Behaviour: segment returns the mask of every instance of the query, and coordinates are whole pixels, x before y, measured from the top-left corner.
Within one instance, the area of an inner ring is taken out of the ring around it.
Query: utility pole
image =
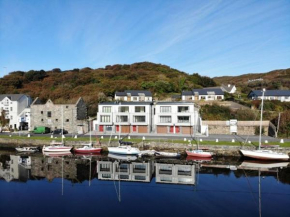
[[[276,133],[276,137],[278,137],[278,134],[280,122],[281,112],[279,112],[278,120]]]

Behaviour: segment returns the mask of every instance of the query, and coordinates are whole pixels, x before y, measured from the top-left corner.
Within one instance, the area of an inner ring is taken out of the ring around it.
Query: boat
[[[90,143],[84,145],[84,147],[76,148],[73,149],[74,153],[81,154],[91,154],[100,153],[102,149],[101,147],[93,147],[92,143],[91,134],[91,128],[89,123],[90,137]]]
[[[172,158],[176,158],[180,157],[180,153],[176,153],[166,152],[160,152],[156,151],[154,155],[156,156],[154,157],[161,157]]]
[[[245,157],[262,160],[273,160],[288,161],[289,159],[289,158],[288,154],[281,153],[277,152],[267,149],[261,149],[261,145],[262,126],[263,112],[263,108],[265,89],[262,90],[262,91],[261,113],[260,124],[259,143],[259,145],[257,150],[244,150],[240,149],[240,151],[244,157]]]
[[[140,157],[145,156],[155,156],[156,151],[154,150],[142,150],[144,151],[139,151],[141,152],[137,155]]]
[[[108,156],[110,158],[118,160],[129,161],[133,161],[137,159],[137,156],[135,155],[123,155],[113,154],[109,153]]]
[[[212,157],[212,153],[204,151],[205,150],[199,149],[195,149],[197,150],[193,150],[191,151],[187,150],[186,152],[188,156],[203,158],[210,158]]]
[[[42,151],[43,153],[48,152],[66,152],[70,153],[72,149],[73,148],[69,146],[65,146],[64,144],[63,137],[63,129],[62,131],[61,137],[62,141],[61,142],[57,142],[53,141],[52,142],[49,146],[45,146],[44,144]],[[62,130],[63,128],[63,106],[62,108]]]
[[[109,154],[110,153],[116,154],[127,155],[138,155],[140,152],[141,151],[137,148],[136,148],[129,146],[119,146],[115,147],[108,147]]]
[[[62,151],[64,152],[43,152],[43,155],[51,157],[60,157],[72,155],[72,153],[67,151]]]
[[[15,151],[22,152],[28,152],[33,153],[38,151],[40,150],[36,147],[19,147],[15,148],[17,150]]]
[[[247,160],[245,161],[243,161],[239,167],[241,169],[252,169],[256,168],[261,169],[279,168],[283,168],[288,166],[289,162],[284,162],[278,161],[280,162],[271,161]]]

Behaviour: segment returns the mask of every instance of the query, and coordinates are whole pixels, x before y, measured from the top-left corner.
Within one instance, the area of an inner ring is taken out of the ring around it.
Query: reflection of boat
[[[263,161],[254,160],[250,161],[243,161],[239,168],[247,169],[248,168],[256,168],[261,169],[268,168],[266,169],[275,168],[287,167],[289,163],[290,162],[278,162],[272,161],[274,162],[265,161],[267,162]]]
[[[97,153],[82,153],[84,154],[79,153],[75,153],[76,156],[101,156],[101,153],[99,152]]]
[[[188,161],[192,161],[201,162],[206,161],[210,161],[213,159],[211,157],[205,158],[207,157],[201,157],[191,156],[187,156],[186,159]]]
[[[156,151],[154,155],[157,157],[165,157],[172,158],[176,158],[180,157],[180,153],[176,153],[166,152],[160,152]]]
[[[71,155],[73,154],[70,152],[65,151],[63,152],[44,152],[42,153],[46,156],[55,157],[59,157]]]
[[[110,158],[116,159],[118,160],[133,161],[137,159],[137,156],[133,155],[123,155],[113,154],[109,153],[108,156]]]
[[[137,148],[136,148],[129,146],[120,146],[116,147],[108,147],[109,154],[110,153],[125,155],[138,155],[140,152],[141,151]]]
[[[265,160],[280,160],[285,161],[289,160],[289,156],[287,154],[275,152],[271,150],[267,150],[265,149],[261,150],[261,143],[262,127],[263,109],[263,105],[265,89],[263,89],[262,92],[261,112],[260,124],[259,143],[258,150],[240,150],[243,156],[256,159]]]
[[[70,152],[72,148],[73,147],[64,146],[63,135],[63,130],[62,131],[61,137],[62,139],[61,143],[55,142],[53,141],[50,146],[46,146],[44,145],[42,150],[43,154],[45,152],[67,152],[71,153]],[[63,105],[62,107],[62,130],[63,128],[64,130],[63,125]]]
[[[31,153],[35,152],[39,150],[37,147],[17,147],[19,148],[14,148],[19,152],[31,152]]]

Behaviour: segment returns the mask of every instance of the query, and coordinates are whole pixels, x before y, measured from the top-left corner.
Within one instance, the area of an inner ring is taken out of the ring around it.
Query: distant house
[[[234,85],[229,84],[227,85],[222,85],[221,88],[224,92],[231,93],[232,94],[236,92],[236,86]]]
[[[267,100],[278,100],[282,102],[290,102],[290,90],[266,90],[264,94],[264,99]],[[249,99],[258,100],[262,99],[262,91],[260,90],[252,90],[248,95],[248,97]]]
[[[120,101],[131,101],[136,102],[140,101],[147,102],[152,102],[152,93],[150,91],[144,90],[126,90],[123,92],[116,92],[115,95],[115,100]]]
[[[19,117],[22,112],[27,108],[30,106],[32,100],[29,96],[22,94],[0,94],[0,114],[1,116],[1,111],[4,110],[6,119],[9,119],[9,124],[10,128],[15,129],[19,129],[19,125],[20,127],[22,124],[20,120],[19,122]],[[30,123],[26,123],[27,126]],[[22,120],[25,121],[25,119]]]
[[[224,98],[224,93],[222,89],[220,88],[205,88],[203,89],[194,89],[190,91],[183,91],[182,94],[182,100],[185,101],[192,100],[196,101],[203,100],[207,101],[214,100],[223,100]]]
[[[49,98],[46,103],[42,103],[37,97],[31,105],[31,131],[34,127],[43,126],[48,127],[52,130],[57,129],[61,129],[63,123],[63,128],[70,133],[77,134],[82,134],[88,132],[87,117],[87,107],[85,103],[82,98],[79,98],[76,103],[58,104],[53,103]]]

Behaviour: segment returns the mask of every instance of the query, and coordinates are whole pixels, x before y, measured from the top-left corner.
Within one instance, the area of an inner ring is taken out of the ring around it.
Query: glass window
[[[171,112],[171,106],[160,106],[160,113],[167,113]]]
[[[69,122],[69,119],[66,119],[66,122]]]
[[[13,107],[10,107],[10,111],[14,110],[13,109]]]
[[[160,116],[160,123],[171,123],[171,116]]]
[[[178,112],[189,112],[189,107],[187,106],[178,106]]]
[[[172,177],[161,176],[160,179],[160,181],[168,182],[172,182]]]
[[[100,117],[101,121],[100,119],[101,122],[106,122],[104,123],[110,122],[110,116],[108,115],[101,115]]]
[[[47,117],[51,117],[51,111],[48,111],[47,113]]]
[[[128,122],[128,116],[116,116],[116,122]]]
[[[178,123],[189,123],[190,117],[188,116],[178,116]]]
[[[102,108],[102,112],[105,113],[111,113],[111,106],[103,106]]]
[[[140,112],[144,113],[145,111],[145,106],[135,106],[135,112],[138,113],[136,112]]]
[[[129,112],[129,107],[127,106],[123,106],[119,107],[119,112]]]
[[[102,178],[111,178],[111,174],[102,174]]]
[[[142,176],[139,175],[135,176],[135,180],[139,180],[143,181],[146,180],[146,176]]]
[[[139,122],[146,122],[146,117],[144,116],[134,116],[133,121],[134,123]]]

